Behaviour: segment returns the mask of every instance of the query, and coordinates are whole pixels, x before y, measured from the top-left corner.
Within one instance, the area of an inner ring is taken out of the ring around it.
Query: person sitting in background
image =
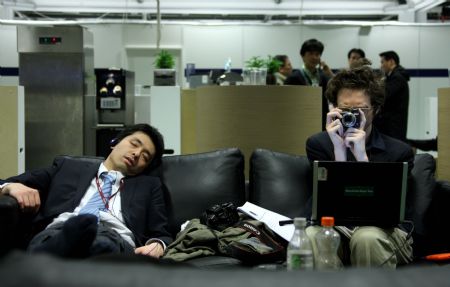
[[[380,133],[371,123],[383,104],[384,98],[384,89],[382,79],[369,67],[364,65],[358,68],[342,70],[333,77],[328,84],[326,95],[332,107],[326,117],[326,131],[314,135],[308,138],[306,144],[306,152],[311,164],[316,160],[334,161],[407,162],[411,173],[414,162],[414,155],[410,146],[403,142]],[[398,228],[383,229],[375,226],[365,226],[353,227],[337,226],[336,229],[347,239],[348,245],[342,248],[350,253],[344,254],[344,258],[350,257],[350,261],[353,266],[364,267],[387,267],[394,268],[399,264],[404,264],[412,261],[412,238],[408,238],[406,232]],[[347,111],[351,109],[357,109],[360,116],[360,127],[350,127],[345,130],[341,121],[343,111]],[[309,226],[306,231],[310,237],[317,255],[317,249],[314,238],[319,229],[317,226]]]
[[[288,76],[292,75],[292,65],[290,60],[288,56],[286,55],[276,55],[273,59],[277,60],[282,63],[282,65],[279,69],[278,72],[275,72],[274,75],[276,79],[276,85],[284,85],[284,83]]]
[[[321,60],[321,56],[324,50],[324,45],[316,39],[309,39],[302,44],[300,51],[300,55],[303,61],[303,65],[301,69],[292,73],[285,81],[285,85],[305,85],[309,86],[322,87],[322,129],[325,130],[326,115],[328,112],[328,102],[324,95],[325,90],[329,79],[333,74],[330,68],[325,62]]]
[[[96,255],[112,253],[133,253],[156,257],[162,256],[166,245],[171,243],[172,239],[168,230],[168,217],[160,179],[146,175],[147,171],[160,165],[164,147],[163,137],[156,129],[146,124],[138,124],[124,129],[113,142],[109,156],[101,164],[65,158],[60,158],[54,162],[53,166],[29,172],[7,179],[0,187],[0,192],[16,198],[22,211],[35,213],[33,224],[46,228],[33,237],[28,247],[29,252],[46,252],[57,256],[75,258],[84,258]]]

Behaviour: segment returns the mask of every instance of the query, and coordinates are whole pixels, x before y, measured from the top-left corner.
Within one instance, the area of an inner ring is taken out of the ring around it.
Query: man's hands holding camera
[[[347,149],[348,147],[355,157],[357,161],[368,161],[365,147],[366,135],[364,129],[366,122],[365,116],[361,109],[352,109],[349,111],[336,108],[332,108],[327,115],[326,129],[334,147],[335,161],[347,161]],[[356,110],[359,114],[359,118],[356,112]]]

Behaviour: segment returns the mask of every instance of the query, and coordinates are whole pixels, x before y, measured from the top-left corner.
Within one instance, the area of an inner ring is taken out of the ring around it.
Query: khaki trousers
[[[352,266],[359,267],[375,267],[396,268],[397,265],[412,262],[412,238],[407,238],[407,233],[398,228],[383,229],[378,227],[370,226],[365,226],[352,228],[348,228],[343,226],[336,226],[335,229],[341,234],[341,245],[338,252],[341,259],[349,258]],[[311,241],[313,249],[314,257],[317,258],[318,251],[315,236],[320,229],[320,226],[310,226],[305,230]]]

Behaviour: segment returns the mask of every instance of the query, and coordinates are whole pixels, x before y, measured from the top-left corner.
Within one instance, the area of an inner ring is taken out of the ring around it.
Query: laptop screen
[[[407,162],[347,162],[325,161],[314,161],[313,172],[313,201],[312,220],[319,222],[322,216],[334,216],[336,225],[371,226],[395,226],[404,220],[408,167]]]

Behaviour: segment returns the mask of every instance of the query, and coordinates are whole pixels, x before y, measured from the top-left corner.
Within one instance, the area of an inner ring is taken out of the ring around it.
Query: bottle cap
[[[333,227],[334,225],[334,217],[322,217],[321,220],[321,224],[322,226]]]

